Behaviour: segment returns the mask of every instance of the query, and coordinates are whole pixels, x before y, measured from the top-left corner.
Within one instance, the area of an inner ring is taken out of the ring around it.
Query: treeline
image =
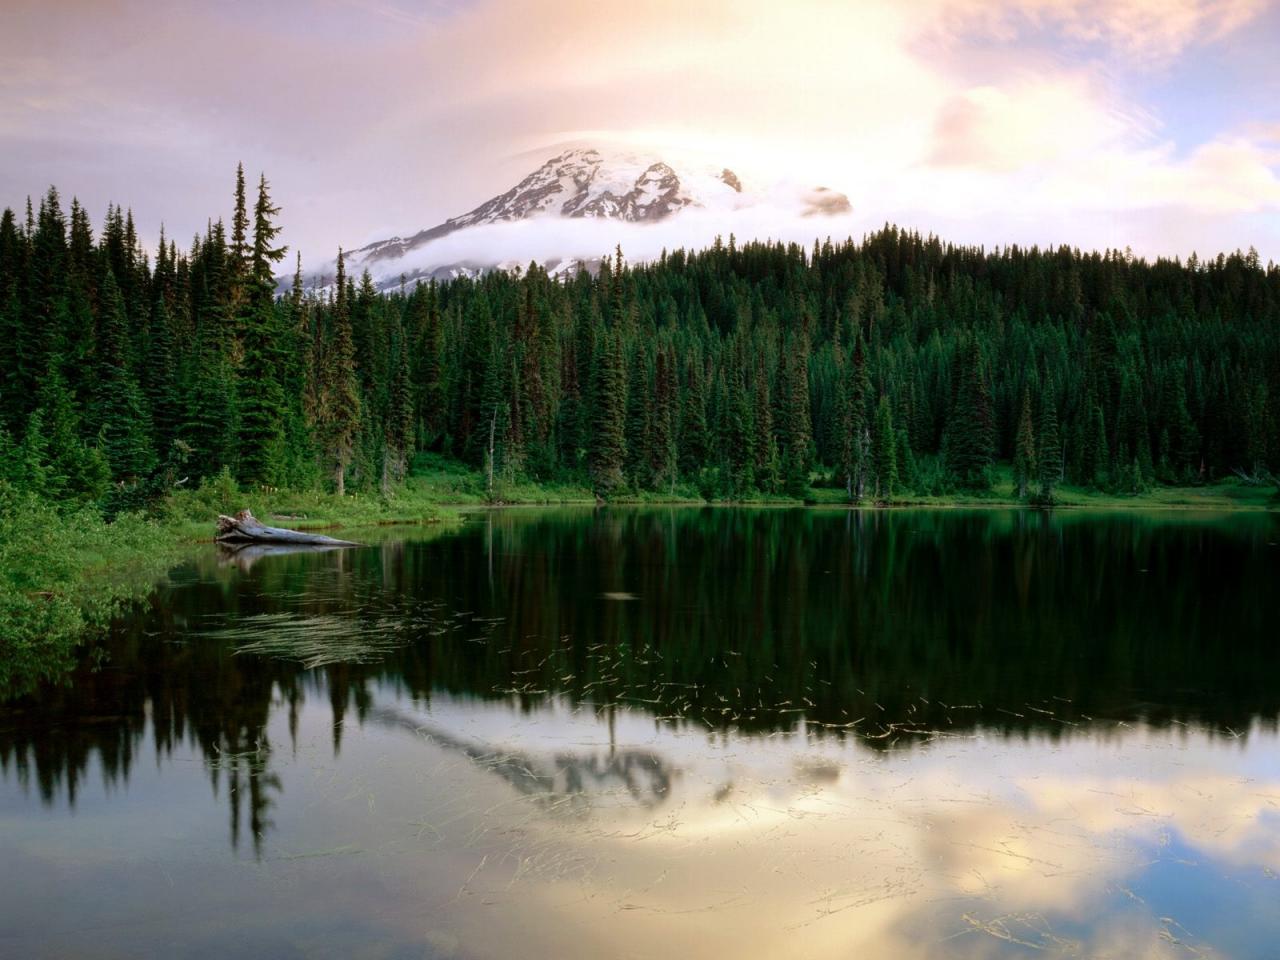
[[[9,481],[55,497],[127,505],[225,471],[242,484],[296,488],[389,489],[402,480],[415,451],[438,451],[507,478],[587,479],[600,494],[692,488],[714,499],[805,492],[812,484],[839,486],[855,501],[990,487],[996,462],[1012,462],[1019,495],[1049,497],[1060,481],[1130,493],[1158,483],[1199,483],[1237,474],[1259,480],[1280,469],[1280,269],[1250,254],[1151,263],[1116,252],[958,247],[888,226],[858,243],[797,245],[720,243],[702,252],[677,251],[643,267],[606,257],[598,271],[559,281],[538,267],[378,292],[369,276],[349,277],[339,255],[336,277],[322,289],[307,289],[299,260],[291,291],[278,291],[277,209],[262,178],[253,203],[239,171],[230,228],[216,221],[183,252],[164,234],[153,258],[143,252],[130,214],[112,207],[97,239],[84,209],[51,191],[21,219],[6,209],[0,224],[0,471]]]

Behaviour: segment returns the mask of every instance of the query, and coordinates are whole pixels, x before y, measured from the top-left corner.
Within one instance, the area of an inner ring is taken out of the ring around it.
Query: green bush
[[[76,643],[89,631],[103,627],[129,599],[144,596],[178,555],[172,536],[138,513],[121,515],[108,524],[96,508],[85,505],[64,505],[61,510],[31,493],[20,491],[5,481],[0,481],[0,692],[14,692],[40,679],[62,674],[72,664]]]

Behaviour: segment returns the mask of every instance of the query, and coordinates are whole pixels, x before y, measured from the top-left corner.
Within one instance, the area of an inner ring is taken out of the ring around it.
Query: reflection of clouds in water
[[[1169,732],[1135,726],[1096,742],[1087,737],[1048,746],[1037,739],[945,741],[889,759],[858,743],[834,744],[801,737],[717,738],[656,728],[639,713],[615,718],[616,751],[678,770],[660,807],[642,802],[592,803],[581,818],[521,819],[521,844],[537,843],[568,859],[593,857],[590,879],[541,875],[514,894],[495,878],[482,888],[527,932],[542,928],[525,911],[549,912],[580,933],[583,956],[624,941],[637,956],[661,954],[677,941],[688,956],[985,957],[1015,955],[1147,957],[1216,956],[1213,938],[1234,912],[1247,918],[1251,900],[1237,900],[1213,929],[1189,908],[1170,911],[1144,891],[1153,872],[1176,866],[1184,889],[1218,890],[1241,881],[1229,871],[1275,869],[1280,841],[1280,772],[1260,778],[1252,768],[1278,746],[1274,732],[1253,731],[1244,749],[1226,751],[1208,733],[1192,732],[1175,740]],[[487,730],[515,756],[527,748],[530,770],[550,771],[566,752],[533,744],[572,741],[587,770],[608,751],[606,725],[592,714],[569,710],[531,717],[533,729],[522,729],[505,709],[446,703],[432,704],[432,721],[447,730],[465,724],[470,737]],[[1195,855],[1160,846],[1169,835],[1180,837]],[[476,933],[489,943],[496,930]]]
[[[1175,830],[1186,843],[1230,864],[1280,871],[1280,777],[1267,782],[1209,772],[1201,775],[1190,774],[1163,782],[1129,777],[1047,781],[1024,785],[1042,816],[1072,821],[1082,830],[1098,835],[1125,834],[1158,840],[1165,831]]]

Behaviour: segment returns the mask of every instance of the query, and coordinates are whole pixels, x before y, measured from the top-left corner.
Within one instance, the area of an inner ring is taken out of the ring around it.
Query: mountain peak
[[[348,254],[349,262],[383,277],[439,275],[443,267],[452,275],[455,264],[431,264],[429,252],[423,248],[459,230],[549,217],[573,220],[607,220],[638,224],[663,222],[694,208],[729,215],[763,201],[764,196],[747,191],[738,175],[727,167],[700,167],[694,164],[677,164],[644,151],[616,150],[590,146],[568,148],[546,160],[507,191],[458,216],[406,238],[396,237],[370,244]],[[851,208],[846,196],[823,187],[785,194],[782,206],[798,217],[828,216],[847,213]],[[411,251],[414,270],[403,270]],[[467,264],[467,270],[484,269],[484,265]]]

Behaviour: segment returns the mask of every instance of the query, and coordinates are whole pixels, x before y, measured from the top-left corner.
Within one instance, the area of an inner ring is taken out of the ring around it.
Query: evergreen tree
[[[871,458],[871,438],[866,409],[870,386],[866,365],[864,344],[859,336],[844,385],[840,437],[841,441],[839,471],[844,481],[847,497],[855,503],[864,497]]]
[[[400,340],[396,351],[395,378],[392,385],[386,437],[387,453],[386,457],[387,467],[383,486],[402,481],[406,475],[408,462],[413,450],[415,428],[410,378],[410,365],[406,345]]]
[[[274,267],[285,255],[286,247],[273,245],[281,229],[273,222],[280,210],[271,201],[264,175],[260,179],[254,211],[254,235],[246,300],[241,323],[243,355],[237,392],[240,402],[239,437],[239,471],[241,480],[248,484],[273,484],[281,478],[285,456],[283,445],[287,405],[282,382],[283,366],[280,355],[280,342],[284,334],[277,324]],[[243,173],[241,169],[237,189],[243,191]]]
[[[1029,388],[1024,388],[1019,417],[1015,448],[1014,469],[1014,479],[1018,499],[1025,499],[1032,479],[1038,477],[1036,448],[1032,422],[1031,398]]]
[[[756,483],[763,492],[774,494],[781,489],[781,463],[772,413],[768,377],[763,357],[757,365],[755,384],[754,426],[755,432],[755,456],[754,473]]]
[[[1063,468],[1062,449],[1052,383],[1046,383],[1041,400],[1041,414],[1039,428],[1039,446],[1037,455],[1040,490],[1039,497],[1044,503],[1052,503],[1056,486],[1060,482]]]
[[[150,418],[142,392],[131,368],[129,356],[131,342],[124,303],[112,271],[107,268],[102,287],[100,317],[96,347],[98,377],[94,391],[92,427],[96,430],[99,445],[105,455],[114,479],[129,482],[145,479],[156,465],[156,455],[152,443]]]
[[[349,292],[347,287],[343,251],[338,252],[335,292],[330,319],[329,337],[324,352],[318,426],[324,451],[337,495],[345,495],[347,469],[350,464],[360,423],[361,401],[355,363],[355,354],[349,312]]]
[[[232,235],[227,257],[227,275],[229,295],[228,312],[231,317],[239,317],[249,293],[250,279],[250,247],[248,241],[248,231],[249,225],[245,177],[242,163],[237,166],[232,223]]]
[[[697,364],[689,363],[687,370],[687,384],[682,407],[679,452],[679,469],[686,476],[694,476],[707,464],[709,452],[708,431],[703,375]]]
[[[110,466],[102,452],[81,440],[78,420],[70,392],[57,369],[56,357],[41,383],[38,406],[30,418],[23,446],[23,459],[28,469],[28,482],[49,499],[91,501],[102,498],[110,481]]]
[[[594,410],[591,440],[588,453],[591,479],[597,493],[605,496],[623,487],[623,467],[626,456],[626,385],[620,336],[616,333],[607,333],[601,339],[597,354],[592,387]]]
[[[151,411],[156,445],[161,457],[165,456],[178,436],[181,421],[182,401],[179,390],[178,361],[171,316],[163,298],[158,298],[154,305],[150,325],[143,388],[145,397]]]
[[[666,349],[660,347],[657,353],[655,377],[655,406],[653,418],[653,432],[650,453],[650,468],[655,488],[661,489],[675,483],[677,468],[677,452],[675,430],[677,385],[674,362]]]
[[[985,489],[990,483],[988,472],[993,460],[995,445],[995,414],[984,363],[976,336],[970,339],[965,351],[956,398],[948,421],[947,448],[950,469],[961,486],[971,489]]]
[[[876,499],[880,501],[892,500],[898,481],[897,457],[898,447],[896,435],[893,424],[891,408],[887,396],[882,395],[877,405],[872,433],[871,448],[871,457]]]
[[[811,426],[808,369],[808,349],[803,337],[794,338],[782,362],[780,381],[784,383],[782,433],[784,483],[788,493],[793,496],[804,496],[808,488],[810,467]]]

